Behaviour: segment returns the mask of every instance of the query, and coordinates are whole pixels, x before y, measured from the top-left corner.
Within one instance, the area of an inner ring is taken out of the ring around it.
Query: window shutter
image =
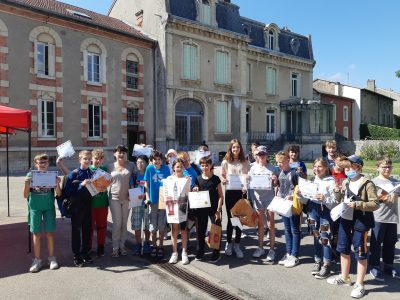
[[[55,76],[55,45],[53,44],[48,44],[49,58],[49,76]]]
[[[190,45],[188,44],[184,44],[183,47],[183,78],[188,79],[190,78]]]
[[[84,81],[88,81],[88,52],[89,51],[85,50],[83,52],[83,71]]]
[[[38,44],[36,39],[34,42],[34,73],[37,74],[38,74]]]

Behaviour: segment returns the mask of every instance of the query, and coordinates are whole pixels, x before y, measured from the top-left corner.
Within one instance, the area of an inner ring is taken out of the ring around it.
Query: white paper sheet
[[[57,183],[57,179],[58,173],[57,171],[45,171],[43,172],[35,170],[31,171],[32,176],[31,187],[39,187],[52,188],[56,187]]]
[[[70,140],[69,140],[64,143],[56,147],[58,155],[61,158],[67,158],[72,157],[75,153],[75,151]]]
[[[390,183],[386,184],[382,184],[377,186],[382,189],[389,194],[393,193],[400,188],[400,184],[399,184],[395,186],[394,186]]]
[[[349,199],[345,197],[344,202],[343,200],[344,207],[342,212],[341,217],[347,220],[353,220],[354,210],[353,208],[347,206],[348,203],[350,203],[350,199]]]
[[[272,188],[272,181],[270,176],[265,174],[263,175],[250,175],[250,189],[267,190],[271,190]]]
[[[211,152],[209,151],[202,151],[196,150],[195,153],[195,161],[198,165],[200,160],[200,159],[204,157],[207,157],[211,155]]]
[[[289,164],[290,166],[290,168],[295,169],[299,168],[300,166],[300,162],[293,162]]]
[[[134,147],[133,151],[132,156],[137,156],[144,155],[148,157],[150,157],[151,153],[152,153],[153,149],[148,147],[137,144],[135,144]]]
[[[129,204],[129,208],[137,207],[142,205],[143,204],[143,200],[138,198],[140,197],[139,196],[143,195],[143,191],[142,191],[141,187],[136,187],[138,188],[129,189],[129,200],[130,200]]]
[[[200,208],[204,208],[211,207],[210,199],[209,195],[209,191],[201,191],[197,192],[189,192],[188,196],[189,200],[190,208],[193,209]]]
[[[340,203],[340,204],[331,209],[330,214],[333,221],[335,221],[339,219],[342,216],[343,212],[347,210],[347,204],[343,203]]]
[[[238,217],[234,217],[230,219],[231,221],[232,226],[234,226],[235,228],[235,226],[239,227],[240,230],[243,230],[243,225],[241,223],[239,218]]]
[[[246,181],[245,175],[227,175],[227,180],[226,189],[229,190],[242,190],[243,186],[245,185],[245,181]]]
[[[187,220],[188,206],[188,194],[190,191],[190,185],[191,181],[190,177],[178,178],[170,176],[166,179],[162,179],[163,185],[163,189],[165,206],[166,208],[167,222],[171,224],[175,224],[183,222]]]
[[[298,183],[299,189],[303,197],[310,198],[308,199],[313,199],[318,192],[318,184],[304,179],[300,177],[299,176]]]

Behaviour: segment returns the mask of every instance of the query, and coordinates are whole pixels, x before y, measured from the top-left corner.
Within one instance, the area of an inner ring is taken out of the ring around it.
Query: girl
[[[307,170],[306,166],[303,161],[299,161],[299,157],[300,147],[297,145],[290,145],[287,149],[290,159],[290,167],[298,172],[301,177],[306,179],[307,177]]]
[[[230,175],[238,176],[241,175],[247,175],[250,168],[249,162],[246,160],[241,143],[236,139],[234,139],[230,142],[228,150],[221,165],[222,184],[227,184]],[[236,226],[235,244],[232,244],[232,239],[233,227],[230,220],[232,216],[230,211],[239,199],[246,196],[246,187],[243,185],[242,189],[234,190],[226,190],[225,194],[226,208],[228,220],[227,221],[227,241],[225,249],[225,255],[231,256],[233,250],[238,258],[243,258],[243,253],[240,248],[241,230]]]
[[[127,236],[127,224],[129,213],[129,183],[132,172],[134,172],[135,168],[134,164],[126,159],[127,147],[120,145],[114,148],[114,154],[115,162],[109,165],[108,169],[112,177],[110,186],[109,201],[110,209],[113,223],[112,230],[112,244],[113,246],[112,257],[117,257],[120,255],[127,255],[127,251],[125,247],[125,243]]]
[[[314,183],[318,183],[318,192],[308,203],[308,221],[311,233],[314,237],[314,256],[315,262],[311,274],[315,276],[315,278],[322,279],[327,278],[330,274],[331,253],[330,238],[330,225],[332,222],[330,215],[330,210],[336,203],[333,191],[335,185],[335,181],[333,177],[329,176],[329,168],[327,162],[324,158],[318,158],[314,161],[313,170],[315,176]],[[301,194],[299,190],[299,195]]]
[[[188,235],[186,225],[186,221],[178,224],[171,224],[172,229],[172,233],[171,240],[172,244],[173,252],[169,261],[170,264],[174,264],[178,262],[177,242],[177,238],[179,231],[181,231],[182,241],[182,264],[184,265],[189,264],[189,259],[187,253],[187,247]],[[174,172],[172,176],[176,178],[184,178],[183,172],[185,168],[183,159],[177,158],[172,165],[173,172]],[[187,196],[190,191],[190,189],[187,184],[188,189],[184,191],[181,191],[180,195],[185,195]]]

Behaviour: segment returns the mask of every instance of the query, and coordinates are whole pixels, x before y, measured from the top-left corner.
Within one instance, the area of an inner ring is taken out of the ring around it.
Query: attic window
[[[66,9],[68,13],[72,14],[73,15],[89,19],[92,19],[92,17],[82,12],[77,11],[69,9]]]
[[[134,24],[138,27],[142,27],[143,25],[143,10],[138,11],[136,14],[135,12],[136,19],[136,23]]]

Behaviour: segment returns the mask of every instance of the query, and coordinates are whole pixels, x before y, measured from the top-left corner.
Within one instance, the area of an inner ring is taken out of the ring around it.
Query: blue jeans
[[[287,254],[297,257],[298,257],[300,245],[300,215],[293,215],[290,217],[286,217],[282,216],[282,219],[284,223],[285,230],[285,234],[286,250]]]
[[[387,223],[375,222],[375,227],[372,229],[370,243],[370,251],[369,262],[370,266],[375,267],[380,267],[380,262],[381,254],[382,252],[382,259],[385,265],[393,265],[395,250],[395,245],[397,241],[397,224],[393,223]]]
[[[322,205],[311,201],[309,201],[308,206],[309,219],[308,217],[311,233],[314,237],[314,257],[316,262],[321,262],[322,258],[325,264],[329,264],[331,260],[331,247],[329,242],[330,240],[330,222],[331,224],[330,210],[325,206],[320,207]]]

